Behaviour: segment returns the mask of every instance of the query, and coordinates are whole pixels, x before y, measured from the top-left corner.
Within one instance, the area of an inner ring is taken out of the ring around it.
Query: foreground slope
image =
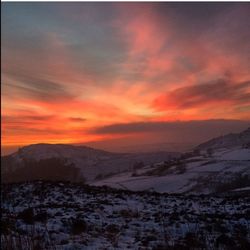
[[[6,185],[2,185],[2,232],[1,237],[2,249],[60,249],[64,250],[83,249],[146,249],[150,250],[169,249],[250,249],[249,238],[249,227],[250,219],[249,214],[250,197],[245,194],[225,196],[209,196],[205,195],[199,196],[172,195],[144,192],[133,192],[122,190],[115,190],[107,188],[97,188],[81,185],[59,182],[40,182],[35,182]]]

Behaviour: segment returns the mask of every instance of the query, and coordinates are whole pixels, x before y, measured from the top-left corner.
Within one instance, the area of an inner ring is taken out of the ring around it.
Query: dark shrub
[[[239,174],[239,175],[234,177],[233,179],[229,180],[228,181],[223,183],[219,183],[215,188],[215,192],[226,192],[234,189],[248,187],[250,183],[250,176],[246,174]]]
[[[180,162],[182,163],[177,164],[176,168],[177,172],[177,174],[182,174],[186,172],[186,164],[184,162]]]
[[[119,212],[122,217],[125,218],[137,218],[139,217],[139,213],[137,211],[133,211],[128,209],[129,210],[125,209],[121,209],[123,210],[119,210],[121,211]]]
[[[184,242],[185,246],[193,248],[202,248],[204,247],[202,243],[197,236],[198,235],[193,234],[195,233],[187,232],[184,238]]]
[[[69,241],[65,239],[64,239],[62,240],[61,240],[60,244],[64,245],[69,243]]]
[[[145,240],[150,241],[156,241],[157,239],[158,238],[154,235],[149,235],[145,237]]]
[[[48,215],[46,211],[43,211],[39,213],[34,216],[34,220],[37,221],[42,222],[46,222],[48,218]]]
[[[13,222],[12,222],[7,218],[3,219],[1,221],[1,233],[3,234],[7,234],[12,230],[14,229],[14,225]]]
[[[32,208],[29,208],[24,210],[18,214],[18,218],[23,220],[26,224],[33,224],[34,222],[34,213]]]
[[[106,229],[107,232],[110,233],[114,234],[119,233],[120,229],[118,228],[120,227],[114,224],[111,224],[107,226]]]
[[[86,231],[87,229],[87,223],[82,219],[74,219],[72,223],[71,230],[72,234],[81,234],[81,233]]]
[[[230,237],[229,237],[225,234],[221,234],[216,240],[216,247],[220,247],[224,246],[231,247],[233,250],[233,248],[235,245],[235,244],[234,240]]]

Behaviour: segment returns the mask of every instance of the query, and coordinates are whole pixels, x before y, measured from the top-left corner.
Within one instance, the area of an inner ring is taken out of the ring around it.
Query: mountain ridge
[[[211,148],[215,149],[218,148],[226,147],[228,148],[233,147],[246,145],[247,146],[250,142],[250,127],[247,128],[247,129],[239,133],[232,133],[217,137],[200,144],[196,147],[195,148],[195,149],[204,150]]]
[[[141,153],[136,154],[134,153],[115,153],[84,146],[77,146],[61,144],[48,144],[40,143],[23,147],[16,152],[9,155],[1,157],[2,167],[2,180],[8,179],[6,175],[10,176],[12,172],[21,167],[22,169],[26,165],[33,165],[35,169],[39,162],[43,165],[47,161],[48,164],[52,164],[53,159],[60,159],[63,161],[56,164],[68,166],[69,165],[73,168],[71,169],[78,171],[81,178],[77,178],[77,180],[92,180],[101,175],[108,175],[124,171],[126,171],[138,162],[143,162],[146,164],[150,164],[156,161],[162,160],[177,156],[180,154],[176,152],[163,152]]]
[[[114,153],[82,145],[78,146],[63,144],[52,144],[42,143],[30,145],[21,148],[16,152],[10,155],[1,157],[2,168],[2,181],[6,182],[39,179],[80,181],[99,186],[103,185],[134,190],[138,190],[153,189],[160,192],[188,192],[192,191],[209,192],[214,191],[213,185],[219,185],[224,182],[229,182],[233,180],[239,182],[243,182],[246,186],[250,172],[250,151],[249,147],[250,139],[250,128],[239,133],[229,134],[219,137],[214,138],[195,147],[193,151],[183,154],[176,152],[127,153]],[[242,186],[238,186],[234,184],[233,188],[241,188]]]

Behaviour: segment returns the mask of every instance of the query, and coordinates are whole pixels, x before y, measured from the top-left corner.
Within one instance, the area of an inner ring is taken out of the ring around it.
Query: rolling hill
[[[60,144],[36,144],[21,148],[16,152],[10,155],[1,157],[1,165],[2,175],[1,177],[3,182],[21,181],[41,179],[48,180],[59,180],[82,181],[91,181],[97,178],[101,178],[125,171],[127,171],[132,168],[134,164],[141,162],[145,165],[179,156],[179,153],[172,152],[160,152],[131,154],[127,153],[114,153],[83,146],[76,146]]]
[[[250,128],[238,134],[230,134],[216,138],[195,147],[193,151],[182,154],[174,152],[130,153],[114,153],[83,146],[76,146],[60,144],[37,144],[28,146],[21,148],[16,152],[7,156],[1,157],[2,173],[1,177],[3,182],[13,182],[33,180],[63,180],[77,182],[84,182],[96,186],[106,186],[137,191],[144,190],[150,190],[159,192],[178,193],[202,193],[225,192],[250,186]]]
[[[226,192],[239,188],[250,186],[250,150],[249,146],[250,140],[250,128],[238,134],[231,134],[216,138],[202,144],[197,147],[191,152],[183,154],[177,159],[161,162],[146,166],[143,168],[113,176],[104,180],[94,182],[93,185],[99,186],[106,185],[115,188],[122,188],[136,191],[145,190],[150,190],[159,192],[178,193],[203,193]]]

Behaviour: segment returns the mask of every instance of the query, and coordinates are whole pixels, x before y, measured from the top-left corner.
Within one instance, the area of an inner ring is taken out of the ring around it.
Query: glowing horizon
[[[177,122],[224,120],[224,127],[231,131],[237,131],[248,126],[250,119],[250,32],[249,28],[250,18],[250,3],[2,3],[2,123],[2,134],[1,141],[3,147],[39,143],[82,143],[127,138],[132,142],[136,138],[147,138],[151,141],[160,141],[158,124],[172,124]],[[139,124],[150,124],[147,128],[134,129]],[[164,140],[174,139],[169,134]],[[235,125],[226,125],[227,120]]]

